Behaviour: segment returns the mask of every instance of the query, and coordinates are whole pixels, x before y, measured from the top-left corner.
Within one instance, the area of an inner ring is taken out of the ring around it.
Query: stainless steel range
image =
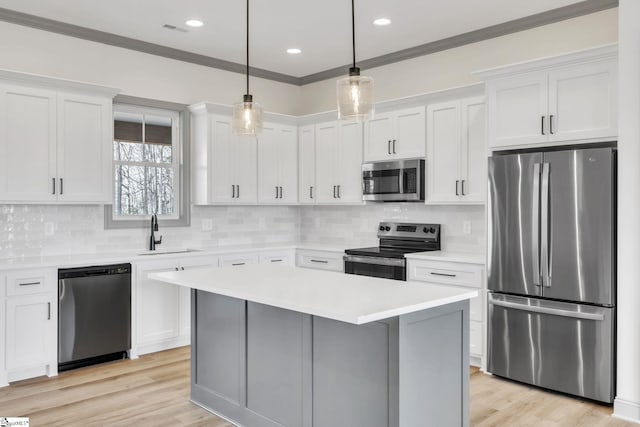
[[[344,263],[345,273],[399,280],[406,280],[406,263],[405,254],[410,253],[440,250],[440,224],[407,223],[381,222],[378,228],[379,246],[374,247],[351,249],[345,250]]]

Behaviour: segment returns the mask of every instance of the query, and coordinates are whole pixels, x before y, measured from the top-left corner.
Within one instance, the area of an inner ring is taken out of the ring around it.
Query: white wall
[[[617,41],[617,8],[600,12],[528,30],[388,65],[372,69],[363,69],[361,74],[373,77],[375,81],[375,101],[394,99],[479,82],[471,73],[478,70],[559,54]],[[335,78],[303,86],[299,114],[307,114],[336,109],[335,90]]]
[[[100,84],[120,88],[123,94],[188,104],[204,101],[226,104],[232,104],[241,100],[245,90],[245,79],[244,75],[188,63],[61,35],[8,23],[0,22],[0,68]],[[255,100],[263,105],[266,110],[286,114],[297,114],[301,87],[251,77],[251,90]]]
[[[640,422],[640,241],[640,224],[638,220],[640,212],[640,125],[640,20],[640,2],[636,0],[620,0],[619,67],[619,121],[618,192],[619,196],[618,219],[618,263],[617,328],[618,332],[617,377],[617,394],[614,406],[614,412],[616,416]]]

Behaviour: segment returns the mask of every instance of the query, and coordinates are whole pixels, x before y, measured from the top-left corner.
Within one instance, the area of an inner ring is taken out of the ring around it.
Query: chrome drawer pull
[[[321,260],[311,259],[310,261],[315,263],[319,263],[328,264],[328,261],[326,260]]]
[[[39,281],[37,282],[31,282],[19,283],[19,286],[28,286],[39,285],[42,283]]]
[[[441,276],[448,277],[456,277],[456,274],[448,274],[442,273],[430,272],[431,275]]]
[[[232,266],[236,266],[245,265],[245,263],[243,262],[239,263],[232,263]]]
[[[284,260],[280,259],[273,259],[269,261],[272,263],[281,262]]]

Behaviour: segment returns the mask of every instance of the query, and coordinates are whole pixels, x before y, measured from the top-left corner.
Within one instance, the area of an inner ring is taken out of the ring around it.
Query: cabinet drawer
[[[57,277],[55,270],[45,269],[33,269],[35,270],[9,272],[6,274],[7,296],[36,294],[49,291],[55,289],[55,284]]]
[[[409,260],[409,269],[408,280],[413,280],[472,287],[479,288],[482,286],[484,269],[481,265],[435,261],[421,261]]]
[[[470,344],[470,354],[474,356],[482,356],[483,331],[483,322],[471,321],[470,324],[469,334]]]
[[[344,272],[343,253],[334,253],[317,251],[299,251],[297,255],[297,266],[300,267],[318,269],[340,272]]]
[[[221,267],[240,266],[244,265],[257,264],[259,261],[259,256],[256,252],[251,254],[240,254],[226,255],[220,256],[219,261],[219,266]]]
[[[291,251],[284,251],[282,252],[271,252],[261,253],[259,257],[259,262],[262,264],[270,264],[289,265],[293,264],[293,255]]]

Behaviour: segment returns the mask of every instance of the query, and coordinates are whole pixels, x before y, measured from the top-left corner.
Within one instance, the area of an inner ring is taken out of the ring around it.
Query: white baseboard
[[[640,424],[640,403],[625,400],[619,398],[615,398],[614,403],[614,411],[612,415],[613,417]]]

